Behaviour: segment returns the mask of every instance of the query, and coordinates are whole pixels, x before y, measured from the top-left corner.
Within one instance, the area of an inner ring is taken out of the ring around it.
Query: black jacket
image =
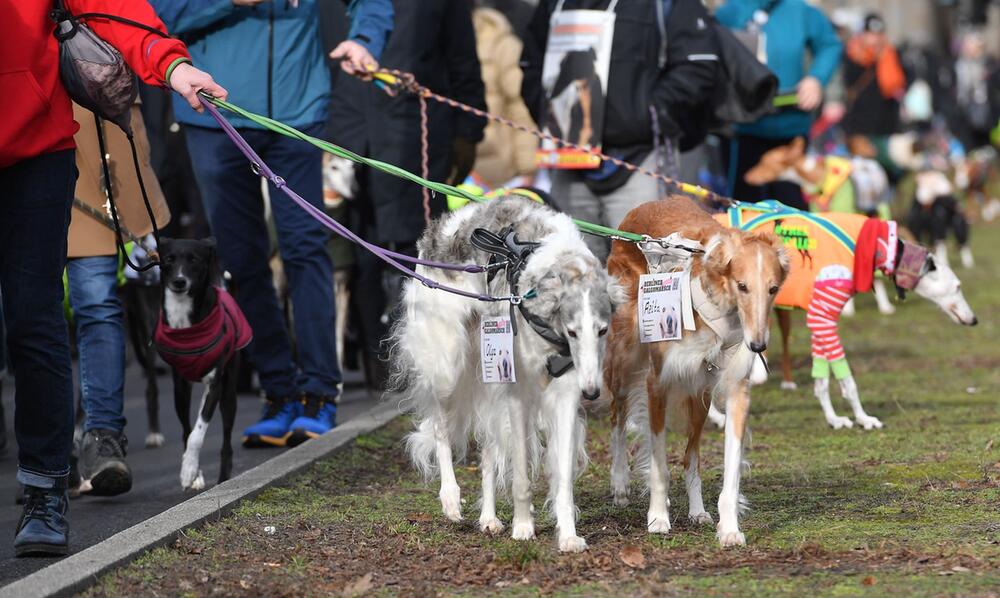
[[[657,6],[664,0],[626,0],[618,2],[606,102],[603,144],[604,151],[652,146],[653,136],[649,106],[655,107],[663,134],[672,138],[682,137],[682,150],[687,148],[683,140],[703,137],[705,131],[689,130],[690,115],[701,112],[710,103],[715,82],[716,43],[707,12],[700,0],[674,0],[669,14],[665,16],[666,56],[660,57],[663,47]],[[545,101],[541,78],[550,18],[556,4],[555,0],[540,0],[525,40],[521,60],[523,72],[522,95],[536,123],[541,123]],[[605,10],[610,0],[566,0],[562,10],[584,9]]]
[[[485,97],[471,16],[471,0],[394,0],[395,27],[381,58],[381,66],[413,73],[419,82],[437,93],[485,110]],[[405,93],[393,98],[370,82],[364,82],[343,73],[337,64],[331,63],[333,93],[328,124],[328,139],[355,152],[390,163],[419,174],[421,162],[419,101],[414,95]],[[380,243],[408,243],[416,240],[423,230],[422,187],[378,171],[363,179],[363,201],[373,220],[375,238],[368,239]],[[458,136],[474,143],[482,139],[486,121],[428,99],[429,171],[431,180],[445,181],[451,172],[453,139]],[[344,15],[342,0],[321,0],[321,30],[327,52],[346,37],[349,25]],[[445,210],[445,198],[439,195],[432,199],[432,211],[438,215]]]

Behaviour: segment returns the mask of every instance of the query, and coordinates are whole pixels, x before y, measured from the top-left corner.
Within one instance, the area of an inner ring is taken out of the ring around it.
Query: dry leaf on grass
[[[426,523],[432,521],[431,515],[424,513],[415,512],[407,515],[407,520],[411,523]]]
[[[636,546],[626,546],[621,549],[619,556],[622,562],[629,567],[637,569],[641,569],[645,567],[646,561],[644,556],[640,548]]]
[[[866,586],[872,586],[876,585],[877,581],[875,577],[870,575],[868,576],[867,576],[862,580],[862,584]]]
[[[374,586],[373,581],[373,574],[370,572],[364,575],[345,587],[342,593],[345,596],[359,596],[372,590]]]

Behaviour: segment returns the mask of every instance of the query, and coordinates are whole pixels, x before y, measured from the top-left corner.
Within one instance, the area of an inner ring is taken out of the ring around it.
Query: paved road
[[[69,513],[71,525],[71,550],[79,551],[167,509],[191,496],[181,491],[179,481],[181,442],[181,429],[173,410],[172,387],[169,375],[160,378],[160,420],[167,443],[159,449],[148,449],[143,446],[146,430],[144,384],[139,369],[130,369],[127,375],[125,410],[128,421],[126,432],[130,442],[128,461],[133,473],[133,488],[129,493],[113,498],[82,497],[72,500]],[[22,509],[14,503],[16,487],[16,448],[12,432],[13,398],[11,383],[4,384],[3,406],[7,416],[9,444],[5,452],[0,453],[0,587],[44,567],[53,560],[36,558],[14,559],[12,546],[13,532]],[[217,478],[221,433],[221,420],[217,412],[210,427],[202,453],[202,467],[211,488]],[[356,386],[357,378],[348,375],[348,385],[338,410],[341,423],[374,405],[363,389]],[[246,449],[238,446],[234,456],[234,475],[241,473],[278,454],[282,449]],[[234,443],[244,427],[255,421],[261,410],[260,398],[248,395],[240,397],[234,434]],[[200,389],[196,387],[193,403],[197,406]]]

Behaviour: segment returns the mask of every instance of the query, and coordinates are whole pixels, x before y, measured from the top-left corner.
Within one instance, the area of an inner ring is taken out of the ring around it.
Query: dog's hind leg
[[[700,477],[700,440],[711,400],[706,394],[701,397],[690,397],[686,399],[689,411],[689,418],[688,439],[684,457],[685,467],[685,483],[687,490],[689,502],[688,517],[693,523],[706,525],[713,523],[712,517],[705,509],[702,493],[702,481]]]
[[[226,366],[222,383],[223,387],[220,402],[220,408],[223,430],[223,440],[221,451],[220,469],[218,483],[222,483],[230,478],[232,473],[233,454],[232,441],[232,431],[234,426],[237,408],[237,395],[236,386],[239,367],[239,354],[233,357],[233,362]]]
[[[610,478],[612,494],[612,501],[615,506],[623,507],[629,505],[629,459],[627,441],[628,397],[612,391],[611,414],[611,433],[610,442],[611,472]]]
[[[182,489],[201,490],[205,487],[204,477],[200,467],[200,453],[210,421],[221,394],[223,383],[217,383],[218,369],[211,372],[203,378],[205,389],[199,409],[196,423],[187,439],[182,461],[180,477]]]
[[[738,514],[740,503],[740,483],[743,453],[743,439],[749,412],[750,400],[749,391],[745,383],[741,383],[726,399],[726,408],[727,416],[725,429],[723,483],[718,503],[719,521],[717,528],[717,536],[721,546],[745,545],[745,537],[739,528]]]
[[[873,282],[873,289],[879,312],[884,315],[891,315],[895,313],[895,308],[891,302],[887,293],[884,280],[877,277]]]
[[[657,347],[650,350],[651,366],[646,377],[649,428],[647,436],[650,459],[648,483],[650,496],[649,508],[647,516],[647,530],[651,533],[667,534],[671,528],[669,518],[669,475],[666,451],[666,414],[668,395],[668,390],[659,378],[664,359],[664,350]]]
[[[586,540],[576,534],[576,511],[573,489],[579,444],[585,432],[579,414],[580,386],[573,377],[555,378],[546,389],[543,403],[547,411],[546,417],[551,423],[546,450],[555,452],[549,454],[550,469],[549,474],[550,495],[554,498],[554,511],[558,533],[558,547],[561,552],[580,552],[587,548]]]
[[[434,433],[436,457],[438,463],[441,485],[439,495],[444,515],[449,519],[455,522],[462,521],[460,491],[453,467],[453,459],[450,435],[443,418],[436,418],[434,422]]]
[[[797,386],[793,379],[792,368],[792,362],[789,344],[791,327],[791,319],[792,315],[791,310],[785,309],[776,309],[777,318],[781,335],[782,347],[782,375],[781,390],[796,390]]]

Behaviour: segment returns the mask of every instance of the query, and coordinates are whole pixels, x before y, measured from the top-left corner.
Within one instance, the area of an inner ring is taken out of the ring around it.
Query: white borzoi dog
[[[535,537],[530,486],[538,457],[544,453],[549,482],[549,498],[558,526],[558,544],[560,551],[582,551],[587,544],[576,532],[573,481],[586,462],[581,398],[596,399],[600,393],[604,339],[615,302],[623,300],[620,287],[603,270],[569,217],[531,200],[512,196],[469,206],[433,221],[418,244],[420,258],[457,264],[486,263],[491,255],[469,244],[473,231],[481,228],[495,233],[511,226],[519,241],[539,243],[526,257],[517,284],[519,294],[530,296],[521,304],[536,323],[534,328],[519,308],[514,316],[513,363],[516,384],[486,384],[482,383],[480,329],[481,318],[510,315],[508,302],[481,302],[408,281],[403,295],[403,315],[393,331],[393,364],[395,388],[402,389],[417,423],[406,441],[414,464],[429,478],[436,470],[440,476],[440,499],[444,515],[454,522],[462,519],[460,493],[453,467],[454,458],[463,459],[470,434],[474,435],[481,452],[482,500],[479,522],[481,530],[495,534],[504,528],[494,509],[496,486],[504,487],[510,470],[513,507],[512,538],[524,541]],[[512,292],[503,270],[492,276],[418,267],[419,272],[444,284],[476,293],[504,297]],[[541,335],[538,323],[547,335],[563,342],[573,367],[558,377],[550,373],[551,359],[559,355],[555,344]]]

